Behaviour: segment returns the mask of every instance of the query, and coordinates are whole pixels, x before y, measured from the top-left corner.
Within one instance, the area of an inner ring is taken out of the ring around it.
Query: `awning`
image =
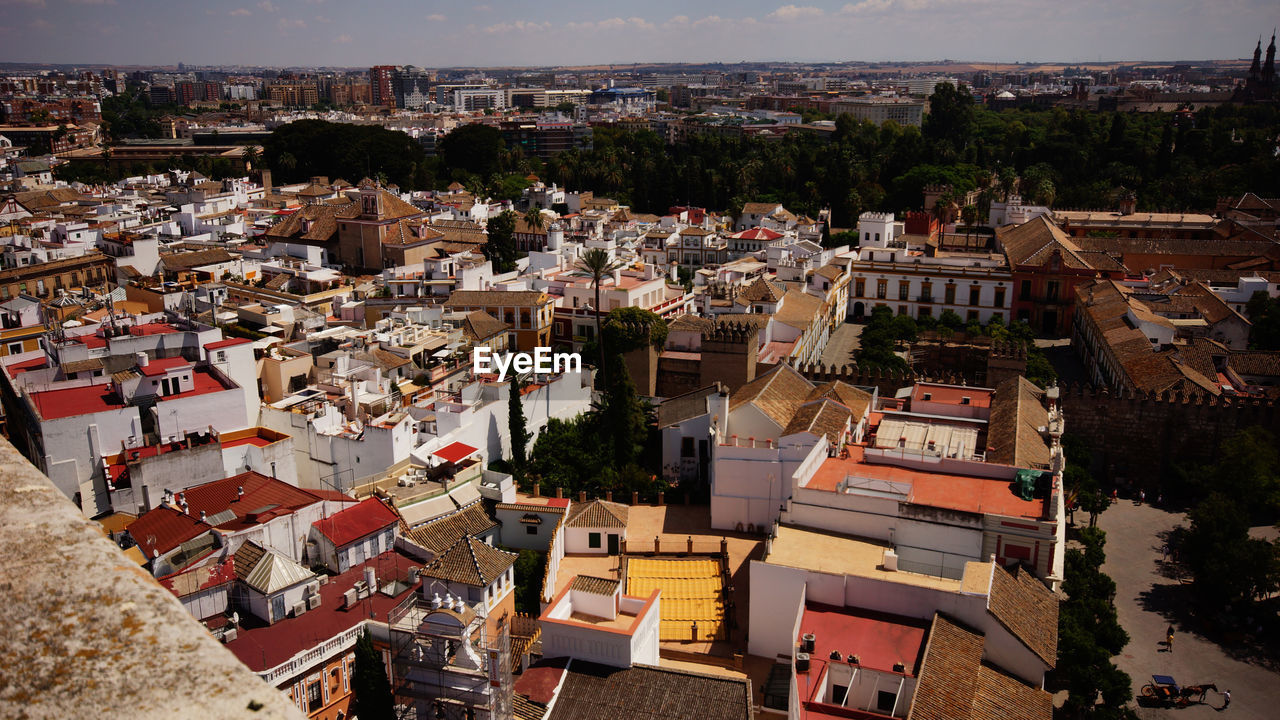
[[[433,455],[442,459],[448,462],[456,463],[476,452],[477,448],[471,446],[460,442],[455,442],[434,452]]]
[[[437,358],[443,358],[448,357],[451,353],[451,351],[447,349],[443,349],[432,353],[432,357]]]

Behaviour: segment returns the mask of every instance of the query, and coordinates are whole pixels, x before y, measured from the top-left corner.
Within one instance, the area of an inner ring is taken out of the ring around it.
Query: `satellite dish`
[[[239,625],[239,618],[238,611],[234,611],[230,619],[233,625]]]

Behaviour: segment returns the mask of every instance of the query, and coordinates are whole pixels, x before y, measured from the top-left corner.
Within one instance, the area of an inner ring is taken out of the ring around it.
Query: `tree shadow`
[[[1194,603],[1193,588],[1189,583],[1153,584],[1149,589],[1140,593],[1137,599],[1142,609],[1159,615],[1175,629],[1176,633],[1189,635],[1201,641],[1214,644],[1232,659],[1246,664],[1258,666],[1273,672],[1280,671],[1280,648],[1260,634],[1244,632],[1218,618],[1209,618],[1197,611]]]

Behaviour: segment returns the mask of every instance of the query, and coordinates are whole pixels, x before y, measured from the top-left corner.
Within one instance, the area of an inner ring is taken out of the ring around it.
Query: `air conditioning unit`
[[[306,613],[307,605],[304,601],[296,604],[292,608],[292,612],[294,617],[298,617]]]
[[[238,636],[238,630],[233,627],[225,630],[222,636],[222,641],[225,643],[229,643],[235,641]]]
[[[344,609],[353,607],[357,603],[358,599],[357,591],[354,589],[347,590],[344,594]]]
[[[898,570],[898,557],[893,549],[886,549],[883,558],[883,570],[893,572]]]
[[[358,598],[362,599],[369,596],[369,585],[363,580],[354,582],[354,588]]]
[[[321,606],[321,596],[318,594],[313,594],[307,598],[306,605],[309,610],[313,610]]]
[[[307,595],[318,595],[320,586],[320,582],[318,581],[313,581],[307,585]]]

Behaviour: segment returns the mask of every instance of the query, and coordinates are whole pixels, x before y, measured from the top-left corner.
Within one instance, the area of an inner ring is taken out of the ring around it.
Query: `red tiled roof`
[[[234,558],[229,556],[224,561],[200,565],[159,579],[159,582],[179,597],[190,595],[201,590],[232,582],[236,579],[234,568]]]
[[[343,510],[328,518],[315,522],[314,527],[339,548],[397,523],[399,519],[396,513],[376,498],[369,498],[351,507]]]
[[[477,448],[471,446],[460,442],[455,442],[433,453],[434,456],[439,457],[451,463],[456,463],[477,451]]]
[[[145,376],[152,377],[163,375],[172,370],[182,368],[190,368],[192,363],[181,357],[174,357],[151,360],[145,365],[139,367],[139,371]]]
[[[218,341],[209,343],[204,346],[206,350],[214,350],[232,346],[250,343],[252,342],[250,339],[236,337],[238,338],[228,338]]]
[[[757,227],[751,229],[745,230],[730,236],[730,239],[759,240],[775,240],[784,236],[781,234],[766,228]]]
[[[211,516],[226,510],[231,511],[238,517],[217,527],[232,531],[242,529],[297,510],[320,501],[321,497],[311,492],[251,471],[228,478],[192,487],[178,494],[181,499],[186,501],[193,516],[197,518],[202,510]],[[239,490],[243,486],[244,496],[239,496]]]
[[[291,617],[263,627],[255,618],[245,618],[246,613],[241,613],[242,621],[237,638],[225,646],[253,671],[260,672],[276,667],[303,651],[319,646],[329,639],[356,626],[366,619],[382,623],[388,623],[388,613],[406,599],[404,593],[392,598],[377,591],[351,609],[343,609],[343,594],[352,588],[357,580],[364,580],[364,568],[373,568],[380,584],[389,579],[406,577],[410,566],[421,565],[418,561],[391,550],[350,569],[320,586],[321,605],[297,617]],[[420,583],[410,587],[411,592],[420,587]]]
[[[145,557],[150,561],[156,553],[163,554],[183,543],[210,530],[210,526],[200,520],[198,511],[188,515],[167,506],[160,506],[144,514],[128,525],[126,529],[142,551]]]

